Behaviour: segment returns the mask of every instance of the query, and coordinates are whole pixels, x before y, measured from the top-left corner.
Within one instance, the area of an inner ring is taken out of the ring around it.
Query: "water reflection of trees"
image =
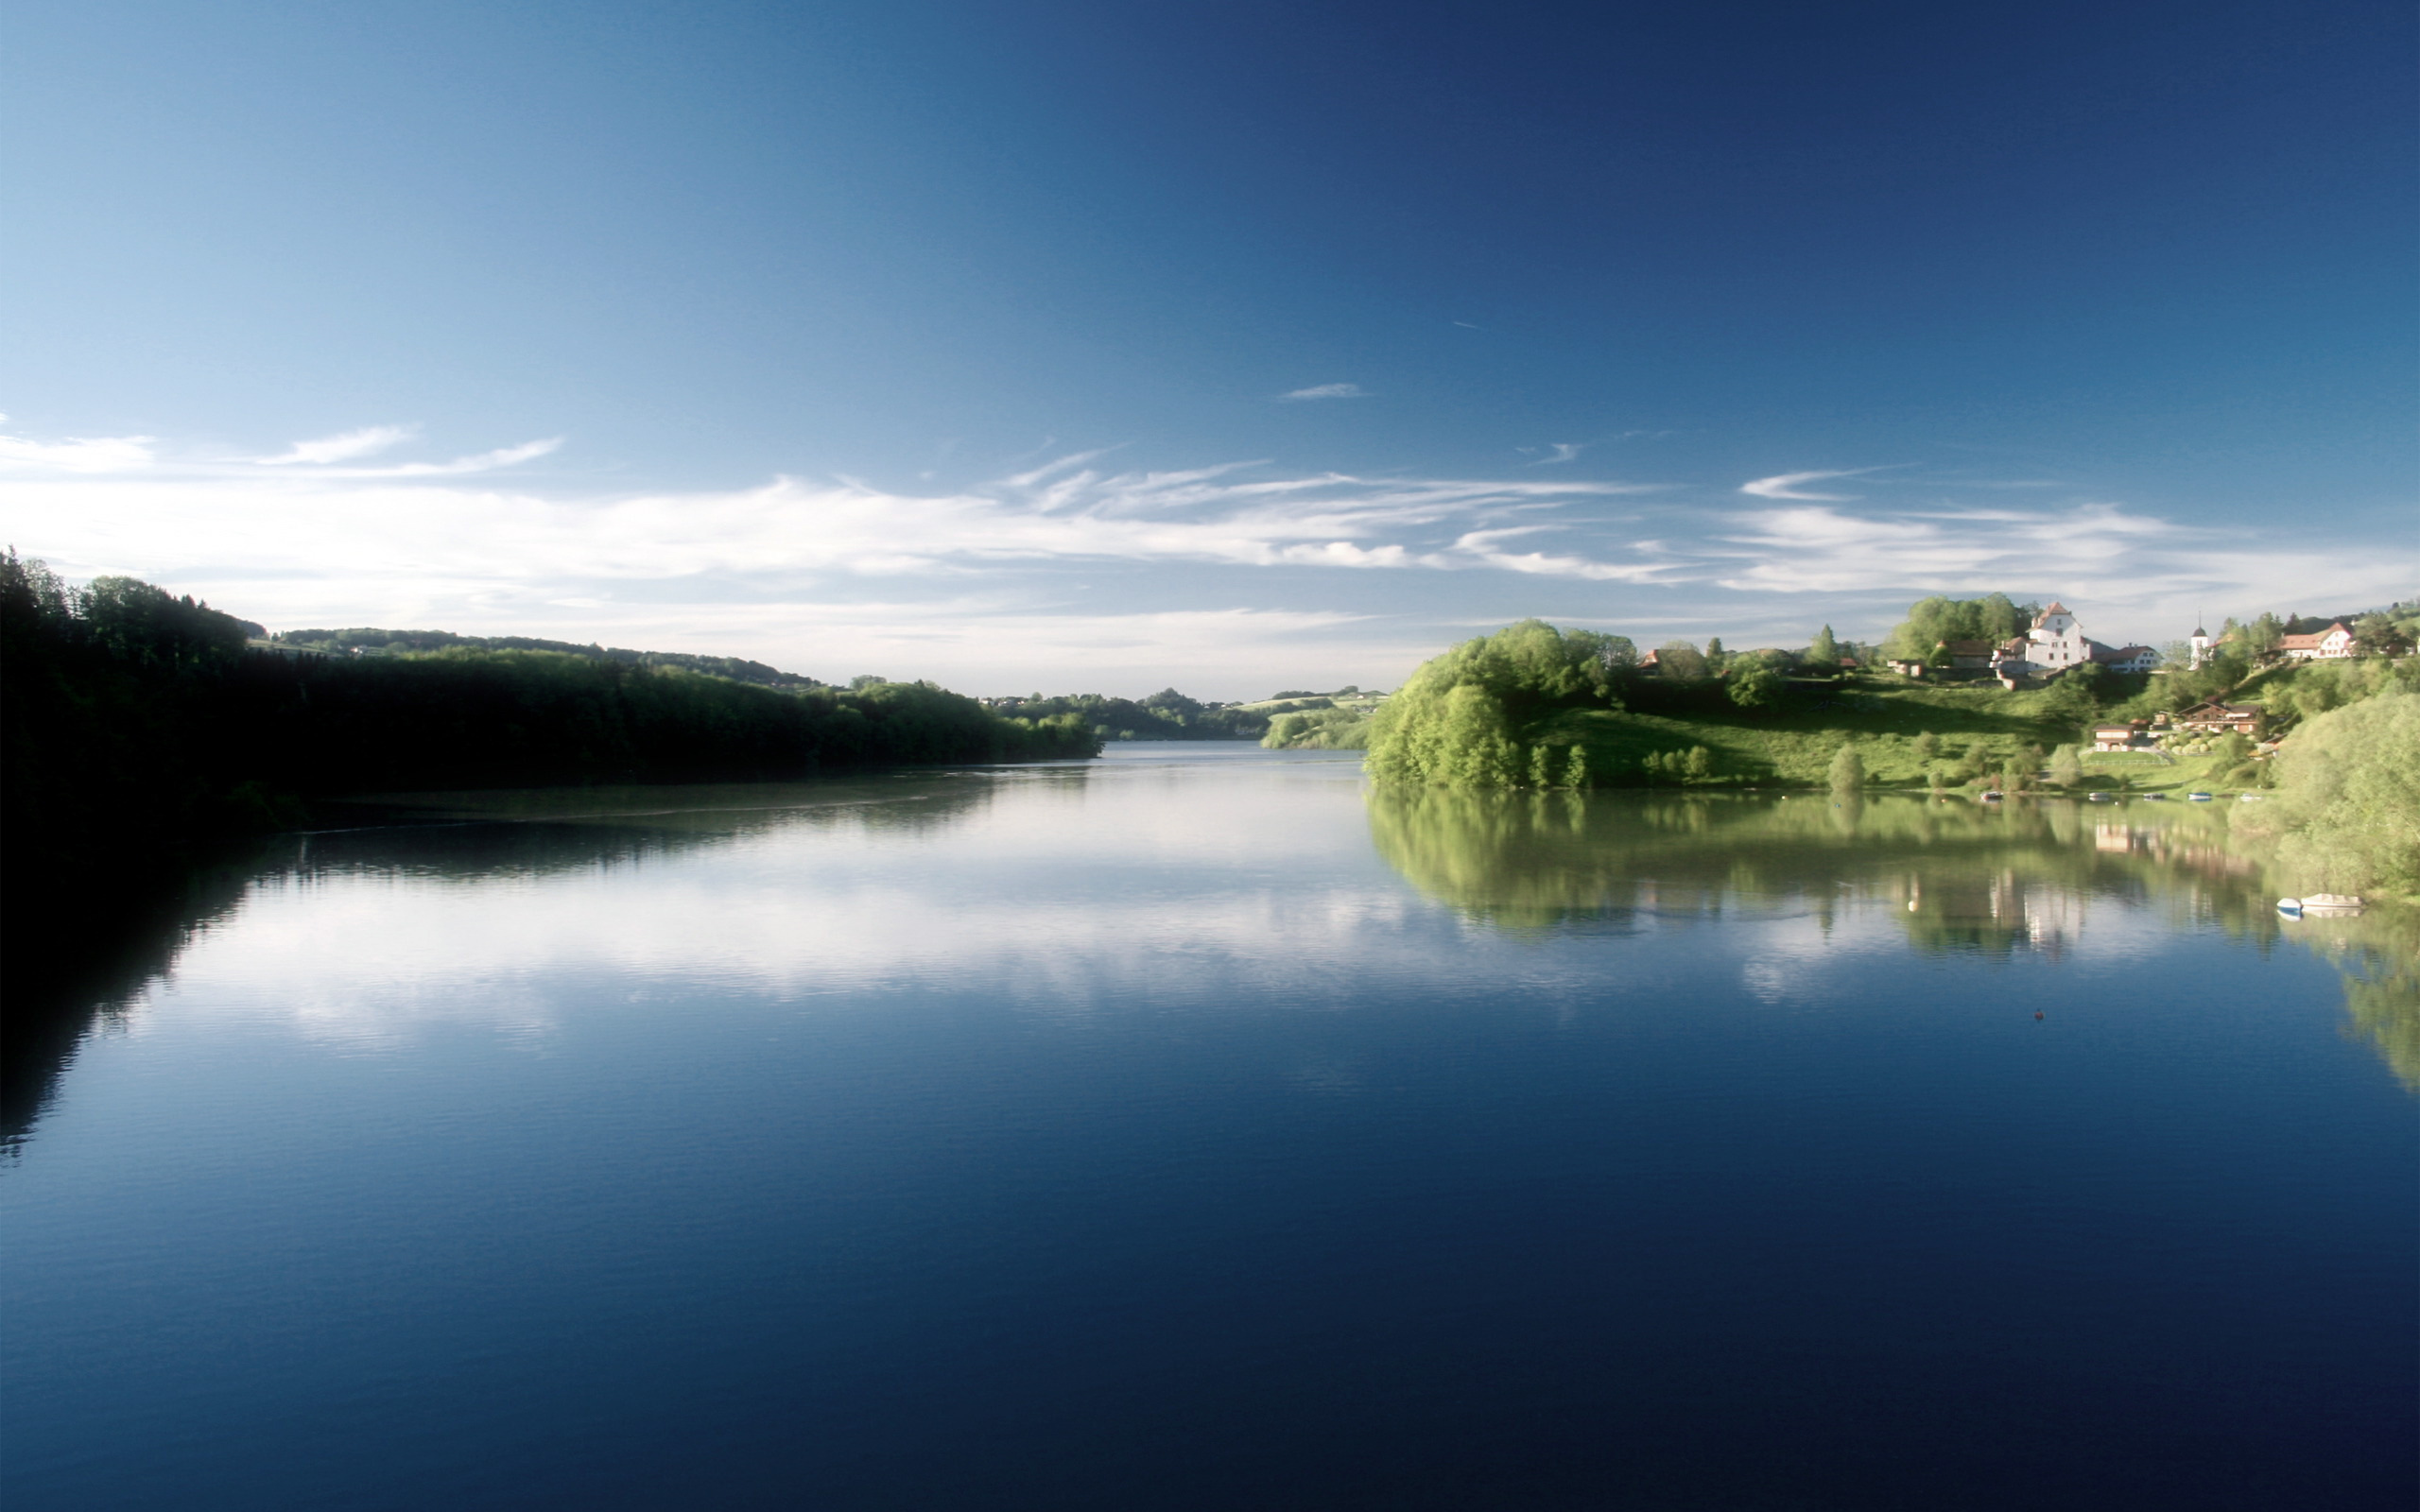
[[[1582,923],[1597,929],[1640,912],[1669,916],[1799,900],[1827,927],[1842,903],[1886,904],[1917,950],[2006,956],[2024,950],[2057,954],[2081,932],[2096,899],[2164,909],[2175,922],[2217,927],[2265,951],[2284,937],[2318,950],[2342,971],[2351,1020],[2406,1082],[2420,1090],[2420,910],[2381,899],[2358,917],[2284,922],[2273,904],[2284,882],[2261,845],[2231,835],[2227,810],[2027,801],[2000,807],[1912,798],[1668,798],[1613,794],[1497,794],[1435,789],[1373,791],[1368,813],[1376,848],[1412,885],[1474,919],[1512,932],[1550,931]]]
[[[989,805],[998,789],[994,773],[919,773],[797,783],[555,788],[399,795],[330,807],[357,824],[290,837],[267,869],[285,876],[362,871],[458,880],[540,875],[639,862],[796,829],[910,834],[950,829]],[[1016,780],[1081,786],[1087,768],[1073,766],[1015,773]]]
[[[233,911],[252,886],[268,880],[372,874],[456,881],[541,876],[645,863],[792,829],[875,832],[890,835],[942,833],[988,806],[1003,782],[1080,789],[1089,768],[1048,766],[993,771],[913,772],[798,783],[569,788],[392,796],[329,807],[345,827],[275,838],[185,868],[126,877],[110,907],[83,911],[81,927],[33,943],[12,936],[8,957],[7,1054],[0,1060],[0,1144],[13,1145],[31,1125],[84,1036],[118,1022],[199,933]]]
[[[2355,918],[2308,919],[2299,926],[2308,943],[2325,954],[2343,974],[2346,1007],[2355,1032],[2373,1042],[2406,1085],[2420,1092],[2420,909],[2390,905],[2371,908]]]
[[[106,910],[60,910],[37,941],[12,926],[4,961],[8,1012],[0,1021],[0,1148],[13,1148],[40,1111],[65,1063],[87,1033],[116,1024],[151,981],[164,973],[193,936],[235,908],[257,872],[261,858],[252,850],[241,850],[206,857],[185,867],[127,881]]]

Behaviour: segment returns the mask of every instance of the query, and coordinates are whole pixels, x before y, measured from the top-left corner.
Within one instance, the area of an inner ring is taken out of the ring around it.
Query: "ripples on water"
[[[1,1170],[10,1507],[892,1506],[2403,1507],[2414,1488],[2414,925],[2402,912],[2286,925],[2217,815],[1887,800],[1363,795],[1352,756],[1165,746],[1090,764],[762,788],[559,792],[415,800],[389,825],[302,837],[130,971]]]

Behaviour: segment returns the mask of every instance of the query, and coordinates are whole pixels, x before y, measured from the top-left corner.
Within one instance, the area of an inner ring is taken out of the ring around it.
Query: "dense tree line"
[[[0,820],[9,903],[207,839],[297,822],[313,797],[370,790],[628,782],[787,779],[853,766],[1094,755],[1099,743],[1080,718],[1009,719],[929,683],[775,689],[641,661],[564,652],[453,647],[424,655],[353,658],[258,649],[258,627],[131,578],[103,578],[78,592],[12,552],[0,559]]]
[[[2017,604],[2002,593],[1993,593],[1972,600],[1956,600],[1942,596],[1929,597],[1910,607],[1909,618],[1894,628],[1884,642],[1886,653],[1892,657],[1922,661],[1932,658],[1938,646],[1948,641],[1983,641],[1997,644],[2028,631],[2042,610],[2037,603]]]
[[[466,636],[445,631],[356,627],[338,629],[309,628],[283,632],[270,639],[282,648],[357,656],[397,655],[445,650],[544,651],[640,666],[676,668],[764,686],[799,689],[825,686],[817,679],[780,670],[752,660],[683,653],[644,651],[517,636]],[[259,627],[251,627],[254,639],[262,638]]]
[[[1213,706],[1192,698],[1170,687],[1137,700],[1090,694],[1046,696],[1038,694],[988,700],[994,710],[1023,719],[1075,719],[1107,739],[1136,740],[1207,739],[1259,739],[1270,727],[1267,713],[1231,706]]]

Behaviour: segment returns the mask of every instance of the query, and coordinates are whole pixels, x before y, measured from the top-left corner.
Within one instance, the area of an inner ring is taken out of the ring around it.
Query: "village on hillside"
[[[2158,649],[2144,645],[2110,646],[2084,635],[2076,615],[2055,600],[2037,615],[2027,631],[1997,643],[1986,640],[1950,640],[1937,643],[1933,655],[1925,659],[1894,659],[1886,663],[1891,670],[1914,679],[1947,674],[1983,674],[2013,689],[2028,680],[2056,677],[2081,665],[2099,665],[2121,674],[2157,670],[2163,659]]]
[[[2256,761],[2275,750],[2281,713],[2257,700],[2228,701],[2257,678],[2299,664],[2398,657],[2411,652],[2411,626],[2389,613],[2308,618],[2264,615],[2245,626],[2229,621],[2215,638],[2202,626],[2166,651],[2139,644],[2113,646],[2085,635],[2076,613],[2055,600],[2036,613],[2025,632],[2002,640],[1945,638],[1935,642],[1927,656],[1891,655],[1880,660],[1888,671],[1911,679],[1948,683],[1995,681],[2009,691],[2055,680],[2083,668],[2154,677],[2199,674],[2224,653],[2241,672],[2218,696],[2139,718],[2110,720],[2092,727],[2090,747],[2095,753],[2211,754],[2228,741]]]

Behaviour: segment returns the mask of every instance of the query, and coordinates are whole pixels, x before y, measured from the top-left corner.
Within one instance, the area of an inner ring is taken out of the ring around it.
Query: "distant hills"
[[[265,648],[337,655],[378,656],[430,652],[455,648],[499,651],[544,651],[634,666],[675,668],[768,687],[801,690],[830,686],[813,678],[782,671],[753,660],[667,652],[645,651],[518,636],[472,636],[439,630],[404,630],[372,627],[299,629],[275,635],[256,634],[255,641]]]

